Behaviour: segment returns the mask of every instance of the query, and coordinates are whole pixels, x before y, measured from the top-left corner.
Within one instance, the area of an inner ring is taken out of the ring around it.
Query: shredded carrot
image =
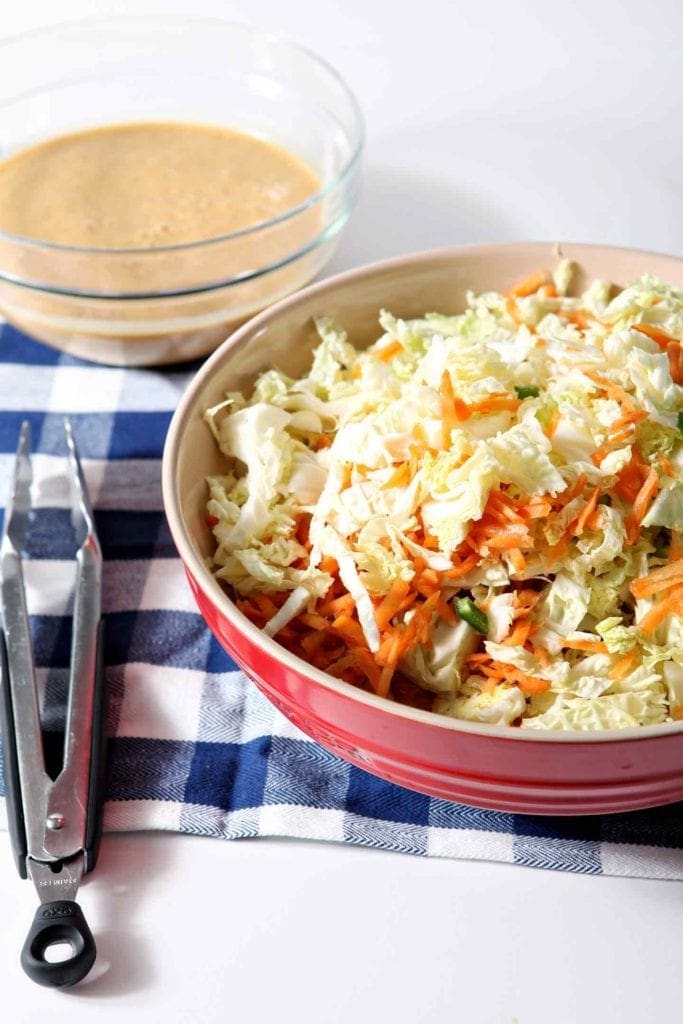
[[[521,317],[519,315],[514,297],[508,296],[505,304],[507,313],[517,327],[522,323]]]
[[[388,626],[391,619],[397,614],[398,610],[408,595],[411,589],[410,583],[406,581],[398,579],[392,585],[388,593],[386,594],[381,603],[375,610],[375,618],[380,632]]]
[[[486,537],[484,542],[487,547],[494,550],[508,551],[516,549],[519,550],[528,550],[534,547],[533,540],[526,529],[522,531],[504,528],[492,536]]]
[[[609,429],[611,433],[617,433],[625,427],[640,422],[648,417],[648,413],[643,410],[635,410],[625,414],[611,424]]]
[[[389,691],[391,680],[401,656],[401,650],[402,642],[400,633],[396,632],[391,636],[386,660],[384,665],[378,682],[377,693],[381,696],[386,696]]]
[[[567,540],[563,537],[554,545],[546,549],[543,553],[544,564],[548,567],[552,566],[557,561],[565,556],[568,549]]]
[[[413,427],[411,432],[412,436],[419,444],[423,445],[426,450],[430,449],[429,439],[428,437],[423,423],[418,421]]]
[[[490,492],[484,512],[484,516],[495,514],[499,515],[499,521],[507,520],[511,522],[522,523],[524,518],[520,512],[520,507],[513,497],[506,492],[494,489]]]
[[[636,411],[632,397],[622,388],[617,384],[609,380],[593,370],[584,370],[585,375],[605,390],[609,397],[615,400],[622,408],[624,413]]]
[[[437,610],[441,618],[453,625],[457,624],[458,620],[452,607],[449,602],[442,598],[441,598],[437,606]]]
[[[507,295],[510,297],[520,298],[529,296],[539,291],[539,289],[548,284],[549,276],[547,270],[540,270],[531,274],[516,284],[508,290]]]
[[[634,666],[638,656],[636,648],[622,656],[613,666],[609,673],[609,678],[614,681],[622,680],[631,670]]]
[[[464,543],[473,551],[480,557],[479,547],[471,533],[470,532],[465,539]]]
[[[445,571],[444,576],[449,579],[457,579],[464,576],[478,565],[480,559],[478,553],[473,553],[461,561],[458,565],[454,565],[452,569]]]
[[[528,520],[541,519],[546,518],[552,510],[552,500],[547,497],[539,496],[519,508],[520,518]]]
[[[330,624],[324,617],[316,613],[303,612],[298,616],[296,621],[299,622],[303,625],[316,630],[324,630],[328,628]]]
[[[641,525],[659,489],[659,478],[656,469],[652,466],[633,503],[632,509],[626,520],[626,540],[628,544],[635,544],[639,538],[641,530]]]
[[[514,569],[517,572],[523,572],[526,567],[526,560],[520,548],[516,547],[509,550],[508,553]]]
[[[415,475],[419,468],[420,462],[424,455],[425,449],[423,445],[409,445],[409,456],[408,469],[410,480]]]
[[[344,614],[351,615],[355,607],[355,603],[353,598],[350,593],[346,593],[341,596],[325,602],[317,608],[318,613],[324,617],[336,617]]]
[[[301,646],[305,655],[311,658],[315,658],[318,653],[329,643],[329,634],[325,631],[322,630],[309,633],[301,639]]]
[[[457,426],[457,417],[455,411],[455,397],[450,374],[448,370],[444,369],[441,380],[441,385],[440,389],[441,397],[442,444],[443,449],[449,449],[451,444],[451,431]]]
[[[455,394],[454,399],[454,409],[457,420],[462,421],[467,419],[472,415],[472,411],[469,405],[465,403],[465,402]]]
[[[683,558],[683,534],[677,531],[671,530],[671,540],[669,549],[668,560],[669,562],[673,562]]]
[[[679,385],[683,384],[683,348],[679,342],[671,341],[667,347],[667,353],[672,380]]]
[[[478,524],[490,524],[492,520],[494,523],[506,525],[511,521],[516,522],[522,522],[521,517],[517,516],[513,510],[497,506],[490,500]]]
[[[264,614],[266,618],[271,618],[276,614],[278,610],[277,606],[270,596],[263,593],[254,593],[253,599],[260,611]]]
[[[410,481],[411,477],[409,464],[403,461],[397,468],[387,481],[382,485],[382,489],[388,489],[406,486]]]
[[[678,721],[683,720],[683,706],[679,706],[671,709],[671,716],[673,719]]]
[[[479,413],[487,413],[501,411],[517,411],[521,403],[520,399],[504,393],[492,394],[486,398],[474,403],[470,403],[467,407],[470,414]]]
[[[523,517],[511,510],[505,514],[494,505],[490,504],[481,518],[473,527],[470,534],[479,546],[486,544],[492,547],[505,550],[516,546],[528,548],[534,545]]]
[[[531,630],[531,622],[527,619],[517,621],[513,629],[507,637],[503,639],[502,643],[506,645],[523,647],[529,637]]]
[[[541,678],[532,676],[519,671],[516,675],[516,680],[521,690],[528,696],[537,696],[541,695],[549,690],[551,685],[549,681]]]
[[[338,573],[338,562],[331,556],[325,556],[321,559],[319,567],[321,571],[334,576]]]
[[[341,614],[336,618],[332,624],[333,629],[338,633],[348,642],[355,647],[366,648],[367,644],[363,631],[359,623],[347,614]]]
[[[335,661],[328,665],[326,671],[333,675],[338,676],[349,668],[358,670],[368,681],[375,692],[379,692],[381,676],[381,670],[368,650],[352,649]]]
[[[416,643],[426,643],[429,639],[432,619],[441,598],[441,592],[435,592],[424,601],[416,610],[405,630],[402,639],[402,654],[407,652]]]
[[[655,342],[662,351],[666,352],[668,345],[672,342],[679,343],[678,339],[673,337],[655,326],[647,324],[634,324],[630,328],[643,334]]]
[[[526,588],[515,591],[513,595],[513,606],[518,614],[525,614],[535,607],[541,597],[540,593],[530,588]]]
[[[487,653],[474,653],[465,660],[475,666],[475,671],[490,680],[492,684],[501,683],[516,683],[524,693],[530,696],[539,695],[546,692],[550,687],[550,681],[529,675],[511,664],[493,661]]]
[[[676,479],[678,475],[676,469],[670,461],[664,454],[660,454],[659,459],[659,464],[664,474],[672,478]]]
[[[573,529],[573,534],[576,538],[581,536],[593,512],[595,511],[600,493],[600,487],[595,487],[591,495],[579,516]]]
[[[556,431],[560,421],[560,413],[558,408],[554,408],[544,431],[546,435],[549,439],[552,439]]]
[[[492,662],[488,664],[480,664],[478,670],[486,676],[493,679],[508,679],[512,678],[516,670],[513,666],[497,662]]]
[[[257,605],[249,598],[238,598],[235,603],[239,611],[246,616],[254,621],[261,623],[263,622],[263,616]]]
[[[491,661],[491,657],[488,653],[484,652],[474,652],[469,654],[465,660],[472,663],[485,663]]]
[[[387,362],[400,352],[403,352],[403,346],[398,340],[394,340],[381,349],[376,351],[375,354],[382,362]]]
[[[594,318],[589,315],[583,310],[575,310],[562,314],[568,322],[579,328],[579,330],[584,331],[590,327],[591,323],[596,322]]]
[[[320,434],[315,443],[315,450],[318,451],[330,447],[332,443],[332,439],[329,435],[322,433],[324,434]]]
[[[545,647],[539,646],[533,646],[533,652],[534,656],[538,659],[542,666],[547,666],[550,662],[550,656],[548,652]]]
[[[631,459],[617,475],[617,481],[614,487],[615,492],[627,502],[633,503],[643,484],[649,472],[650,468],[636,445],[632,445]]]
[[[670,562],[631,582],[630,590],[635,599],[642,599],[671,588],[683,582],[683,556],[674,561]]]
[[[600,467],[605,457],[615,450],[616,444],[615,440],[609,440],[597,448],[591,455],[591,460],[596,466]]]
[[[417,592],[411,590],[400,606],[398,610],[397,614],[401,614],[413,605],[419,596]]]
[[[599,505],[590,515],[586,523],[587,527],[592,530],[599,530],[602,524],[601,509]]]
[[[667,594],[656,603],[653,606],[642,619],[639,624],[639,628],[643,633],[652,634],[665,618],[675,610],[674,605]]]
[[[555,499],[554,504],[560,507],[564,507],[577,497],[583,493],[587,482],[587,476],[583,473],[577,479],[575,483],[559,494]]]
[[[427,568],[417,577],[413,581],[413,587],[425,597],[429,597],[434,593],[441,590],[441,582],[439,576],[434,570]]]
[[[645,633],[652,633],[663,620],[670,614],[675,614],[680,616],[683,612],[683,587],[679,584],[670,590],[670,592],[659,599],[638,624],[640,630]]]
[[[562,646],[574,650],[583,651],[593,653],[608,653],[606,645],[603,641],[575,640],[570,640],[565,637],[562,640]]]

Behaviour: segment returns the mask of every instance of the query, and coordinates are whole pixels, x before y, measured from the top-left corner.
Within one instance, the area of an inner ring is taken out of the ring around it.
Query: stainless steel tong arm
[[[54,781],[46,773],[43,753],[39,707],[21,555],[28,529],[31,479],[29,423],[22,425],[12,489],[0,551],[0,566],[2,573],[2,599],[20,783],[29,859],[41,862],[68,860],[85,847],[94,700],[94,690],[101,605],[102,558],[92,513],[69,422],[65,423],[72,490],[72,519],[78,543],[76,585],[74,601],[68,701],[62,771]]]

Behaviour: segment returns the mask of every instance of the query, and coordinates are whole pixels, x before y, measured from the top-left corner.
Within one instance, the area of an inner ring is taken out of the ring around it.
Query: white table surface
[[[68,994],[34,988],[19,970],[18,952],[36,904],[34,890],[14,873],[6,835],[0,835],[0,1018],[10,1024],[41,1022],[158,1022],[291,1021],[300,1024],[444,1022],[463,1024],[642,1024],[680,1020],[683,985],[680,884],[666,882],[574,876],[512,866],[435,860],[334,845],[267,840],[229,842],[157,834],[105,836],[98,870],[80,893],[99,945],[99,960],[89,981]],[[161,0],[29,0],[3,5],[0,35],[96,13],[206,12],[288,34],[334,63],[356,91],[366,116],[368,133],[363,197],[330,271],[413,250],[476,241],[542,239],[605,242],[679,253],[683,250],[683,58],[683,7],[678,0],[576,0],[567,6],[542,0],[394,3],[373,0],[255,0],[238,2]]]

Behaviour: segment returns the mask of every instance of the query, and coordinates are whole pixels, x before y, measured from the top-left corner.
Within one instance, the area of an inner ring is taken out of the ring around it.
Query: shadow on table
[[[104,835],[96,872],[82,888],[82,904],[85,914],[89,917],[97,946],[97,959],[90,975],[79,985],[70,991],[71,995],[81,998],[128,995],[145,990],[152,985],[156,972],[154,965],[163,951],[152,948],[145,922],[149,917],[153,900],[152,890],[174,870],[174,844],[145,844],[143,834]]]
[[[505,240],[515,236],[515,223],[508,213],[500,208],[495,199],[465,182],[461,182],[438,172],[422,173],[399,166],[368,162],[365,168],[360,199],[338,252],[325,272],[325,276],[379,259],[427,249],[473,243],[484,243]]]

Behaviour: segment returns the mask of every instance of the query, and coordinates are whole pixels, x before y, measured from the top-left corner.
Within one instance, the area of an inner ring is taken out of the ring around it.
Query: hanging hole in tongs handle
[[[89,927],[78,903],[69,899],[41,904],[36,913],[21,953],[21,963],[24,971],[32,981],[47,987],[69,987],[82,980],[92,968],[96,957],[96,945]],[[53,960],[47,959],[50,948],[65,945],[71,946],[71,954],[67,959]]]

